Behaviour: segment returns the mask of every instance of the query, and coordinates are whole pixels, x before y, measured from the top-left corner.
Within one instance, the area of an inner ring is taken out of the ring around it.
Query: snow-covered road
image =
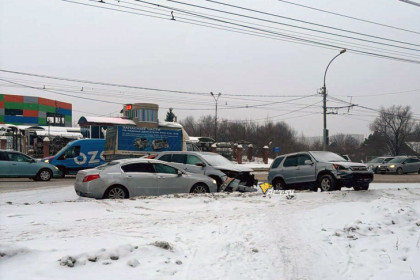
[[[365,192],[345,191],[326,193],[298,192],[293,199],[287,199],[285,195],[275,194],[265,197],[261,194],[247,194],[181,195],[118,201],[84,199],[76,196],[71,186],[54,189],[2,193],[0,199],[0,279],[234,279],[420,279],[420,186],[416,184],[372,184],[372,189]]]

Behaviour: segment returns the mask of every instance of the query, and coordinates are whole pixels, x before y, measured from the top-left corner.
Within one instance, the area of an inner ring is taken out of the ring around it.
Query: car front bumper
[[[374,178],[374,173],[371,171],[368,171],[364,172],[338,172],[336,176],[336,178],[339,184],[343,187],[351,187],[368,184],[372,182]]]
[[[378,168],[378,172],[381,173],[395,173],[397,172],[397,168],[396,167],[392,168],[387,166],[380,166],[382,167]]]

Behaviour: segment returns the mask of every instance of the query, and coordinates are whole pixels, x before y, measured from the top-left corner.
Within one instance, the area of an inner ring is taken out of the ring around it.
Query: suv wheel
[[[286,185],[282,179],[275,179],[273,182],[273,189],[276,190],[284,190],[286,189]]]
[[[327,174],[320,177],[319,182],[319,186],[322,192],[323,191],[331,191],[335,190],[335,182],[332,176]]]
[[[403,169],[400,167],[399,167],[396,172],[398,175],[403,175]]]

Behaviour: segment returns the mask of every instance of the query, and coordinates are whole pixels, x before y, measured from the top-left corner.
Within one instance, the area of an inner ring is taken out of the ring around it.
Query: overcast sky
[[[323,84],[323,76],[327,64],[340,51],[231,32],[183,23],[179,12],[174,11],[175,21],[148,17],[79,5],[57,0],[32,1],[28,0],[0,1],[0,68],[15,71],[144,87],[204,93],[222,93],[219,102],[219,117],[231,120],[285,121],[298,132],[308,136],[322,135],[322,99],[320,95],[289,101],[308,95],[316,95]],[[420,118],[420,65],[345,52],[332,63],[327,75],[327,87],[329,96],[348,101],[365,107],[376,108],[397,104],[410,105],[417,118]],[[34,77],[0,73],[0,78],[17,83],[54,90],[65,95],[22,87],[12,87],[4,81],[0,83],[1,93],[40,96],[73,103],[73,122],[83,115],[114,115],[123,107],[119,104],[112,104],[75,98],[71,95],[122,103],[147,102],[157,103],[160,107],[159,118],[164,119],[168,107],[175,107],[174,112],[181,120],[187,116],[197,117],[214,113],[214,101],[209,94],[204,95],[140,90],[43,79]],[[405,49],[335,37],[280,25],[217,13],[218,16],[249,22],[247,25],[259,28],[276,28],[295,36],[299,32],[350,42],[354,45],[335,42],[331,44],[357,49],[368,46],[370,52],[378,52],[381,48],[393,52],[386,55],[401,57],[405,52],[412,59],[420,61],[420,34],[398,30],[323,13],[274,0],[220,1],[288,17],[404,42],[409,42],[413,45],[404,44],[367,37],[231,8],[204,1],[180,0],[185,2],[303,27],[405,47]],[[306,1],[290,0],[297,3],[410,30],[420,32],[420,7],[394,0],[344,1]],[[338,115],[328,115],[328,126],[331,135],[339,133],[369,134],[369,124],[377,113],[356,107],[349,111],[345,109],[338,110]],[[213,11],[189,7],[161,0],[149,2],[216,15]],[[101,6],[118,8],[109,4],[125,5],[135,9],[144,9],[131,0],[121,1],[108,0]],[[170,20],[170,11],[154,10]],[[346,104],[328,101],[328,106],[340,107]],[[99,5],[86,0],[75,0],[82,3]],[[231,95],[252,95],[243,98]],[[247,105],[259,107],[239,108]],[[311,39],[321,40],[318,36]],[[255,24],[270,26],[262,27]]]

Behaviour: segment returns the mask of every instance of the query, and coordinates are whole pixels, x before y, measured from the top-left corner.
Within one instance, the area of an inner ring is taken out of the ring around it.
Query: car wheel
[[[378,167],[376,167],[374,171],[375,174],[378,174],[379,172]]]
[[[396,173],[399,175],[403,175],[403,170],[401,167],[397,169]]]
[[[124,187],[116,185],[117,186],[111,186],[106,192],[104,196],[104,198],[111,199],[120,199],[129,198],[128,193]]]
[[[209,193],[209,189],[208,189],[207,185],[200,183],[195,185],[191,188],[190,194],[191,193]]]
[[[360,191],[361,189],[361,187],[359,186],[355,186],[352,188],[356,191]]]
[[[38,173],[36,177],[36,180],[41,181],[49,181],[52,177],[52,171],[48,169],[41,169]]]
[[[418,174],[420,174],[420,169],[419,167]]]
[[[319,186],[322,192],[323,191],[331,191],[335,190],[335,182],[332,176],[330,175],[323,175],[319,180]]]
[[[275,179],[273,182],[273,189],[276,190],[284,190],[286,189],[286,185],[284,181],[281,179]]]

